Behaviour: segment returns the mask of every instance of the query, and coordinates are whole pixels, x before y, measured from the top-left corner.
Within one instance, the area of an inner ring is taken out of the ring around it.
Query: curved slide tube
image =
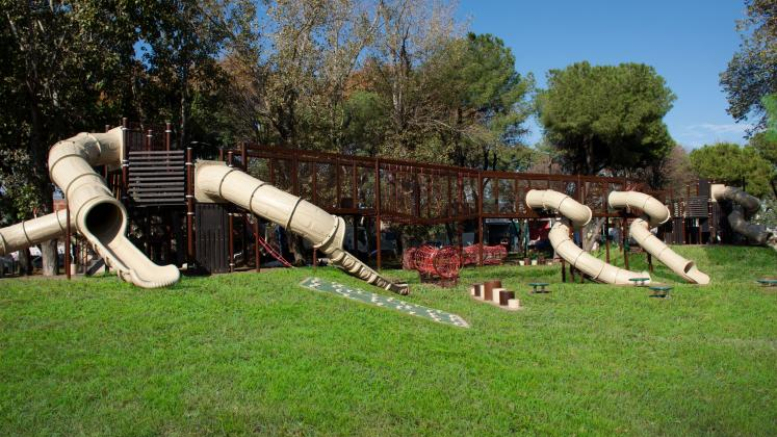
[[[85,237],[92,247],[122,279],[142,288],[154,288],[168,286],[179,281],[180,273],[175,265],[160,266],[153,263],[125,236],[128,221],[126,208],[115,199],[103,180],[91,167],[100,165],[117,166],[121,164],[123,137],[121,128],[116,128],[106,133],[82,133],[54,145],[50,151],[48,160],[50,177],[65,193],[71,212],[71,217],[78,231]]]
[[[4,255],[53,239],[58,238],[66,234],[67,220],[67,213],[64,209],[56,212],[33,219],[21,222],[5,228],[0,229],[0,256]],[[71,226],[75,226],[74,216],[71,216]]]
[[[345,222],[341,217],[330,214],[313,204],[231,167],[222,162],[212,161],[198,161],[196,165],[195,188],[195,196],[199,202],[229,202],[237,205],[283,227],[287,230],[301,236],[313,244],[315,248],[329,256],[332,262],[353,275],[373,285],[401,294],[408,294],[408,287],[403,284],[395,284],[387,280],[342,248],[345,234]]]
[[[558,255],[568,262],[574,267],[598,282],[620,285],[635,285],[635,281],[628,281],[633,278],[651,278],[647,272],[638,273],[616,267],[597,258],[584,251],[569,238],[569,227],[557,221],[552,227],[549,236],[551,244]],[[531,208],[552,209],[557,211],[577,226],[582,227],[590,222],[592,215],[590,208],[581,204],[570,197],[554,190],[530,190],[526,195],[526,204]]]
[[[634,208],[643,211],[648,220],[636,219],[631,224],[629,229],[631,237],[644,249],[678,275],[690,282],[705,285],[710,282],[709,276],[700,271],[693,261],[684,258],[675,252],[650,232],[650,228],[665,223],[672,217],[668,207],[653,197],[643,193],[634,191],[612,191],[607,198],[610,206],[617,209],[627,208]]]
[[[740,208],[734,208],[727,218],[732,229],[736,232],[745,236],[760,245],[770,245],[777,250],[777,242],[769,242],[773,237],[771,233],[764,227],[747,221],[744,214]],[[714,201],[718,202],[729,201],[745,209],[748,214],[753,214],[760,209],[760,201],[755,197],[737,188],[720,184],[713,184],[711,187],[711,196]]]

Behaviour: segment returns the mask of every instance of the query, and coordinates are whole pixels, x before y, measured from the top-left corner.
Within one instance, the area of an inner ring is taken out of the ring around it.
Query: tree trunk
[[[33,169],[34,179],[38,187],[38,191],[41,197],[40,213],[45,214],[53,210],[53,192],[52,185],[49,181],[47,163],[48,145],[44,144],[44,133],[43,116],[38,105],[37,98],[30,88],[31,107],[30,108],[31,123],[30,136],[30,154],[34,167]],[[51,249],[52,242],[46,242],[41,245],[42,268],[44,276],[54,276],[57,272],[56,240],[53,240],[53,249]]]
[[[591,251],[597,239],[600,237],[602,228],[606,218],[601,217],[597,218],[588,224],[583,230],[582,240],[583,244],[583,250],[587,252]]]
[[[56,276],[58,273],[58,259],[57,248],[58,240],[54,239],[47,241],[40,244],[41,255],[43,260],[42,271],[44,276]]]
[[[19,256],[18,260],[19,264],[19,275],[32,275],[33,271],[30,252],[28,248],[26,248],[19,251]]]
[[[302,242],[302,238],[295,234],[287,233],[288,248],[293,255],[294,259],[293,264],[296,266],[304,266],[305,264],[304,248]]]

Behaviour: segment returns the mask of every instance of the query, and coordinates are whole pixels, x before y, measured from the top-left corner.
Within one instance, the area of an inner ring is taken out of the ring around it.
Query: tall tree
[[[537,97],[539,116],[549,142],[562,152],[562,159],[567,169],[573,173],[596,174],[606,169],[612,172],[621,173],[654,165],[670,152],[674,144],[663,121],[663,117],[671,109],[675,96],[652,67],[642,64],[627,63],[616,66],[591,66],[587,61],[571,65],[563,70],[551,70],[548,74],[548,88],[540,92]]]
[[[673,190],[677,193],[682,193],[687,185],[697,178],[688,154],[682,146],[675,145],[660,167],[657,172],[660,179],[660,185],[664,188]]]
[[[3,79],[0,83],[0,96],[7,105],[1,117],[4,128],[0,136],[0,148],[5,151],[20,150],[29,160],[29,164],[22,176],[25,180],[24,185],[33,189],[24,191],[24,203],[16,202],[16,215],[21,219],[51,211],[53,186],[49,180],[46,165],[48,148],[57,139],[88,127],[104,125],[104,116],[114,114],[121,100],[118,82],[122,69],[122,51],[127,49],[122,20],[111,20],[119,15],[114,4],[100,5],[85,1],[26,1],[0,0],[4,24],[0,33],[3,49]],[[50,275],[56,272],[56,241],[41,245],[44,273]],[[5,195],[13,195],[13,189]]]
[[[390,129],[386,152],[399,156],[413,157],[419,145],[423,144],[425,138],[437,126],[436,112],[426,99],[428,95],[430,77],[419,68],[446,47],[448,43],[458,32],[458,24],[454,17],[454,10],[450,4],[434,0],[379,0],[376,11],[378,23],[374,44],[370,53],[372,61],[369,65],[375,91],[382,95],[389,115]]]
[[[770,95],[763,98],[763,103],[766,110],[767,122],[767,129],[756,134],[750,138],[749,144],[758,154],[763,159],[770,163],[774,168],[773,177],[770,183],[775,199],[777,199],[777,95]]]
[[[528,150],[519,143],[526,130],[524,124],[531,112],[531,104],[528,98],[534,86],[533,76],[522,77],[515,69],[515,58],[509,48],[505,47],[502,40],[491,35],[477,35],[470,32],[466,38],[452,40],[445,49],[423,66],[430,78],[429,100],[439,105],[436,128],[450,161],[458,165],[491,169],[514,170],[527,164]]]
[[[701,177],[715,179],[735,183],[741,180],[745,180],[747,192],[757,197],[763,197],[771,194],[770,183],[774,176],[774,168],[769,162],[760,157],[756,150],[752,147],[742,147],[736,144],[728,143],[718,143],[720,144],[709,145],[693,150],[690,154],[691,163],[696,173]]]
[[[729,105],[728,112],[738,121],[745,120],[751,117],[758,119],[757,127],[763,127],[766,121],[762,99],[765,95],[777,92],[777,0],[745,0],[747,17],[737,23],[737,28],[743,34],[740,49],[731,59],[726,70],[720,75],[720,82],[727,95]]]

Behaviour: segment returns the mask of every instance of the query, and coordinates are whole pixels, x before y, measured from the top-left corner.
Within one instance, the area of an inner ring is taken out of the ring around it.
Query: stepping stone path
[[[410,303],[403,300],[374,293],[358,288],[352,288],[340,283],[327,281],[316,277],[308,277],[299,284],[302,286],[317,291],[336,295],[360,302],[379,307],[388,308],[418,317],[424,318],[439,323],[451,325],[464,328],[469,328],[469,324],[464,319],[457,315],[439,310]]]

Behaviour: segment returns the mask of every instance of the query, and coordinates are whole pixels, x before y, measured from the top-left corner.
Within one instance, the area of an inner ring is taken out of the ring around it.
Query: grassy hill
[[[301,288],[297,283],[314,273],[312,269],[276,270],[186,279],[171,289],[141,290],[109,277],[72,280],[30,279],[0,281],[0,435],[222,435],[357,436],[466,435],[776,435],[777,426],[777,288],[762,288],[752,282],[759,277],[777,274],[777,253],[767,249],[738,247],[678,247],[680,253],[695,260],[714,282],[706,287],[685,285],[660,265],[653,278],[676,285],[670,299],[649,299],[647,290],[594,284],[561,284],[559,268],[511,266],[463,270],[460,286],[451,290],[419,285],[413,272],[387,271],[387,275],[413,282],[412,302],[460,314],[471,324],[470,330],[452,327]],[[465,284],[497,277],[517,292],[526,309],[514,314],[469,299]],[[358,286],[362,283],[332,269],[319,267],[314,275]],[[527,284],[539,278],[552,283],[550,295],[529,295]],[[632,270],[644,269],[644,255],[631,256]]]

